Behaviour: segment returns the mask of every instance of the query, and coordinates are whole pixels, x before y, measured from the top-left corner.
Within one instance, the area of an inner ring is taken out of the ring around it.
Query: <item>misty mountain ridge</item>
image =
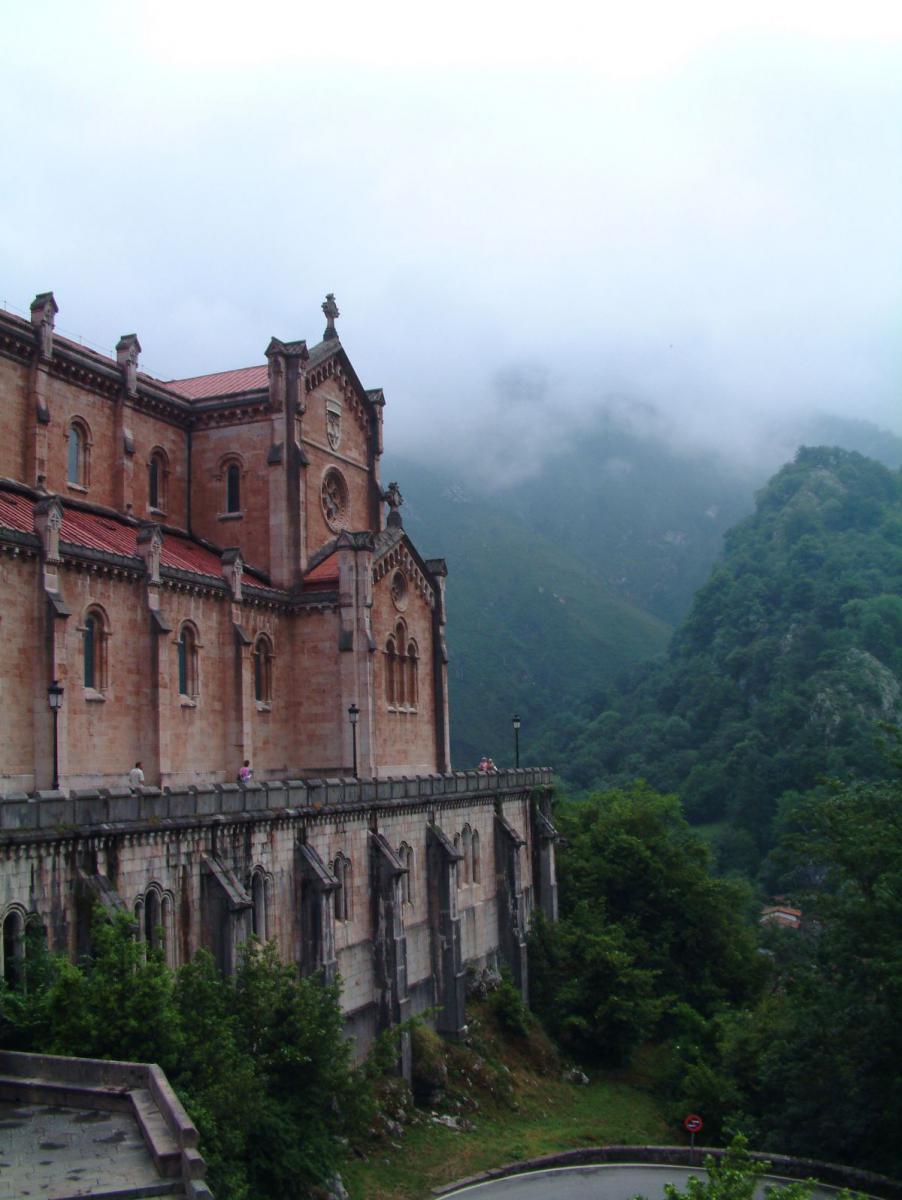
[[[457,466],[451,446],[448,458],[427,463],[386,453],[382,479],[398,479],[405,497],[402,513],[406,527],[424,554],[442,554],[449,561],[449,671],[452,708],[452,759],[463,767],[489,752],[500,763],[512,760],[510,717],[516,709],[523,719],[523,760],[532,761],[530,746],[544,747],[549,755],[567,754],[565,731],[582,702],[629,672],[632,665],[664,653],[671,629],[684,617],[722,551],[724,534],[753,509],[755,491],[764,482],[771,467],[733,468],[724,454],[671,448],[656,434],[650,420],[640,432],[619,413],[605,413],[573,447],[550,449],[530,477],[503,487],[484,476],[484,456],[472,471]],[[773,446],[804,438],[873,451],[889,466],[902,465],[902,440],[866,422],[824,415],[804,426],[785,427]]]

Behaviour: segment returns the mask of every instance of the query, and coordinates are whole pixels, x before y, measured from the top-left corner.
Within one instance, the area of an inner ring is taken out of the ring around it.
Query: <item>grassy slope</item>
[[[648,1082],[629,1075],[596,1077],[586,1086],[563,1081],[562,1068],[538,1028],[527,1042],[501,1035],[484,1008],[470,1027],[481,1026],[481,1050],[510,1073],[512,1100],[506,1100],[488,1086],[485,1073],[468,1068],[464,1051],[453,1050],[451,1080],[478,1103],[476,1111],[465,1110],[474,1128],[462,1133],[430,1122],[427,1109],[421,1122],[408,1126],[400,1143],[383,1142],[368,1152],[367,1160],[351,1159],[341,1173],[352,1200],[424,1200],[432,1189],[492,1167],[566,1149],[592,1145],[670,1143],[677,1139],[660,1103],[642,1088]],[[442,1111],[455,1111],[453,1104]]]

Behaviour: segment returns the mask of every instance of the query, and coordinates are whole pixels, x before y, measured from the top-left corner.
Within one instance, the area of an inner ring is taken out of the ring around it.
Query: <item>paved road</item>
[[[628,1165],[624,1164],[569,1167],[519,1175],[471,1186],[445,1195],[442,1200],[630,1200],[638,1194],[651,1200],[661,1200],[665,1183],[672,1182],[683,1188],[690,1174],[703,1175],[702,1169],[674,1166]],[[817,1188],[814,1195],[825,1200],[836,1195],[833,1188]],[[770,1178],[759,1185],[757,1196],[762,1198],[765,1186],[788,1181]]]

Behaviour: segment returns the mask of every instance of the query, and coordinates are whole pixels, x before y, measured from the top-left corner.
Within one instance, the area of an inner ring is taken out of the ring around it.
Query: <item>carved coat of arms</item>
[[[339,404],[333,401],[327,402],[326,413],[326,429],[328,441],[330,446],[333,450],[337,450],[341,440],[341,408]]]

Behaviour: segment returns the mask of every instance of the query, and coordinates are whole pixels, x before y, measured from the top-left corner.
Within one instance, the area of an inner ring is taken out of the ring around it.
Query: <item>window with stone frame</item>
[[[418,649],[415,641],[409,639],[406,626],[403,620],[399,620],[392,634],[387,638],[385,651],[386,681],[385,687],[386,700],[390,708],[412,710],[416,708],[418,692]]]
[[[339,885],[334,893],[334,913],[336,921],[348,922],[351,918],[352,907],[351,900],[351,861],[340,853],[333,862],[333,875]]]
[[[109,687],[109,667],[108,656],[109,626],[108,619],[103,609],[95,605],[87,609],[80,631],[82,638],[82,650],[83,684],[86,689],[97,692],[104,692]]]
[[[386,642],[385,655],[385,685],[386,703],[393,708],[397,703],[397,686],[398,658],[395,639],[390,635]]]
[[[471,842],[471,881],[475,884],[481,883],[481,866],[480,843],[478,830],[473,830]]]
[[[405,666],[405,673],[406,677],[405,690],[406,703],[409,708],[416,708],[418,701],[418,648],[416,642],[412,640],[408,642]]]
[[[402,902],[412,904],[414,896],[414,883],[413,879],[414,869],[414,851],[406,842],[402,842],[398,851],[398,859],[406,869],[406,873],[401,880]]]
[[[273,645],[268,635],[260,634],[255,641],[252,654],[254,667],[254,683],[255,699],[258,704],[268,705],[272,703],[273,693]]]
[[[260,867],[256,867],[252,874],[250,884],[250,891],[252,903],[252,934],[263,942],[267,941],[270,936],[269,925],[269,909],[268,898],[269,886],[265,871]]]
[[[184,622],[181,626],[176,644],[177,652],[178,692],[182,697],[193,700],[199,695],[199,641],[196,628],[189,622]]]
[[[11,989],[23,988],[25,981],[25,960],[26,942],[25,938],[26,918],[25,910],[13,905],[5,914],[2,921],[2,943],[0,943],[0,979]]]
[[[466,824],[461,832],[460,849],[463,857],[460,863],[460,869],[461,881],[463,885],[469,885],[472,881],[472,831],[470,825]]]
[[[222,496],[223,507],[220,514],[220,518],[229,516],[236,517],[242,515],[242,494],[244,470],[242,461],[237,454],[232,453],[224,457],[220,462],[216,478],[223,489]]]
[[[67,432],[67,482],[74,487],[87,489],[90,482],[90,452],[91,442],[89,426],[81,417],[71,419]]]
[[[136,901],[134,907],[135,918],[138,929],[138,938],[148,948],[161,954],[165,962],[172,966],[174,943],[172,923],[173,919],[173,910],[172,897],[156,883],[151,883]]]
[[[148,503],[151,510],[164,511],[167,505],[167,499],[169,468],[168,459],[165,452],[162,448],[158,447],[152,451],[148,464]]]

